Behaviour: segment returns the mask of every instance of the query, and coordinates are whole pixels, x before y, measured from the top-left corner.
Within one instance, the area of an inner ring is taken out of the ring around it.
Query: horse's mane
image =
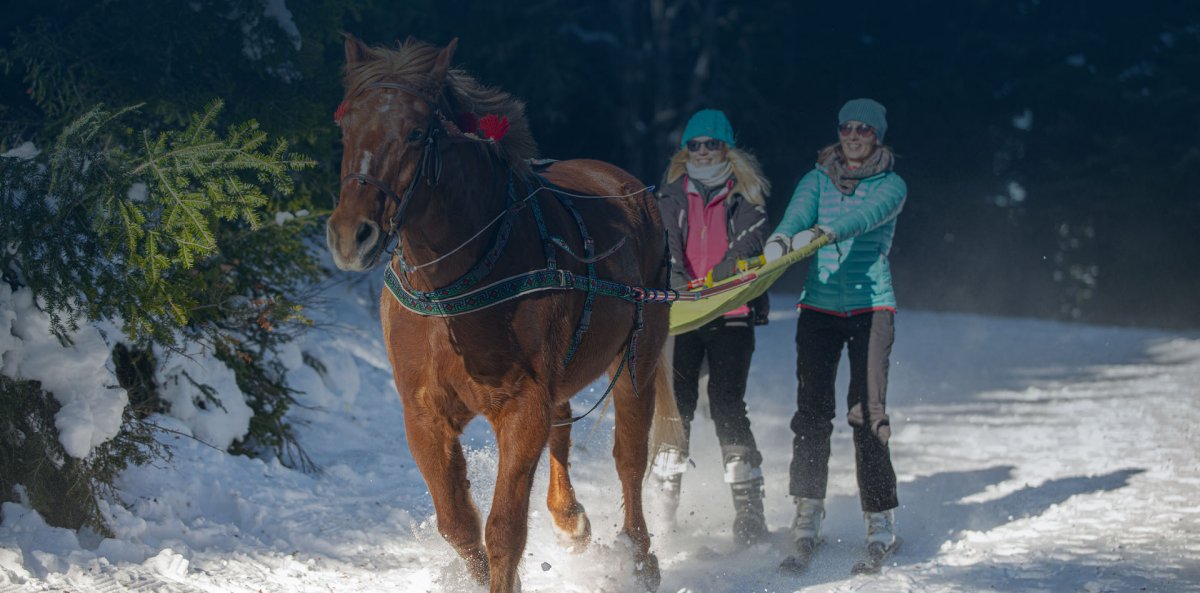
[[[524,103],[503,90],[482,84],[466,71],[452,68],[447,72],[445,86],[451,106],[456,112],[446,113],[447,117],[453,121],[459,112],[467,111],[481,117],[491,114],[506,117],[510,125],[508,133],[495,144],[501,159],[517,172],[529,172],[529,161],[537,157],[537,146],[528,125]],[[349,96],[355,95],[374,82],[402,82],[428,91],[431,95],[443,89],[436,89],[429,73],[441,49],[410,37],[393,49],[381,46],[364,47],[364,59],[346,66],[345,85]]]

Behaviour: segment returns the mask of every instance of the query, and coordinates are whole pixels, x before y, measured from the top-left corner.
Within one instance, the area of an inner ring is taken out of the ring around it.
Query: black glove
[[[730,277],[737,273],[737,262],[733,259],[724,259],[713,267],[709,275],[713,284]]]

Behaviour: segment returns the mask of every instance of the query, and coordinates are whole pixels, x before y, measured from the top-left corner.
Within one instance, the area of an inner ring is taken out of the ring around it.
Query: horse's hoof
[[[479,558],[465,559],[468,571],[471,577],[477,585],[485,586],[489,585],[490,575],[489,563],[486,556]]]
[[[649,553],[643,561],[639,562],[635,566],[634,574],[638,581],[645,589],[649,593],[655,593],[659,587],[661,582],[661,575],[657,558],[654,554]]]
[[[554,522],[554,527],[559,545],[571,552],[576,554],[581,553],[586,550],[590,542],[591,532],[590,521],[586,513],[581,511],[575,517],[574,524],[567,529],[560,527],[557,522]]]

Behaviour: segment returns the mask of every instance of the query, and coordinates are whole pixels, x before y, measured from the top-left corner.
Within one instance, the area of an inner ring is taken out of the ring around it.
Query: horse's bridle
[[[441,154],[437,146],[437,136],[445,134],[447,121],[438,103],[417,87],[394,82],[376,82],[363,87],[358,93],[372,89],[393,89],[402,91],[423,100],[431,108],[431,115],[425,131],[422,150],[418,165],[407,188],[402,195],[398,195],[386,182],[379,178],[365,173],[350,173],[340,181],[343,185],[350,180],[355,180],[361,185],[371,185],[375,187],[396,204],[396,211],[389,220],[389,227],[386,231],[385,241],[390,241],[392,235],[397,234],[403,221],[404,214],[422,177],[430,188],[436,186],[440,178],[442,165]]]

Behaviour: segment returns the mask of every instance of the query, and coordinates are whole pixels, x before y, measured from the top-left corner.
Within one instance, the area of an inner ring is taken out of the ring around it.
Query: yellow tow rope
[[[806,246],[792,251],[761,267],[741,272],[703,291],[692,291],[681,294],[692,296],[694,299],[682,299],[671,304],[670,316],[670,334],[674,335],[696,329],[724,314],[745,304],[764,293],[792,265],[810,256],[823,246],[829,243],[830,236],[820,235]],[[720,288],[728,285],[736,285],[726,290]],[[701,292],[710,294],[700,297]]]

